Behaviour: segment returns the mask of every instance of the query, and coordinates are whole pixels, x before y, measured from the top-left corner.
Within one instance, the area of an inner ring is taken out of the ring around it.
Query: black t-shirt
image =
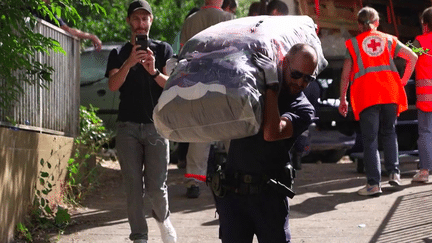
[[[120,99],[118,120],[123,122],[128,121],[138,123],[153,123],[152,114],[153,114],[153,110],[163,89],[156,82],[144,68],[139,63],[132,68],[130,70],[123,85],[119,88],[120,94]],[[150,40],[149,48],[153,51],[155,58],[155,66],[158,70],[162,71],[166,64],[166,61],[173,55],[173,51],[170,45],[165,42]],[[126,43],[120,50],[116,49],[112,50],[109,56],[105,76],[109,78],[109,71],[113,69],[119,69],[130,55],[133,45],[130,43]]]
[[[298,136],[308,128],[314,117],[314,108],[303,93],[294,96],[282,90],[279,96],[278,104],[281,115],[289,119],[293,124],[293,136],[287,139],[269,142],[264,140],[262,131],[255,135],[248,137],[239,139],[231,140],[226,167],[226,174],[233,174],[238,172],[248,174],[257,175],[264,174],[270,176],[276,176],[282,171],[284,166],[290,162],[289,151],[293,145]]]

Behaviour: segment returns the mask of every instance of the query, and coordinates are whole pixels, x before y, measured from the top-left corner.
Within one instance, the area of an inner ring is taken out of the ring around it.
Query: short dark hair
[[[260,13],[260,2],[254,2],[250,5],[248,15],[249,16],[259,15]]]
[[[426,24],[428,26],[429,30],[432,30],[432,7],[427,7],[429,8],[426,8],[423,12],[421,16],[421,20],[423,24]]]
[[[236,0],[224,0],[222,5],[221,8],[224,9],[228,7],[231,9],[236,8],[237,8],[237,4]]]
[[[358,14],[357,15],[357,20],[359,24],[364,26],[365,30],[371,30],[373,26],[373,24],[377,21],[379,21],[379,15],[377,11],[374,8],[366,6],[359,10]]]
[[[280,13],[284,15],[288,15],[289,11],[287,4],[285,2],[278,0],[273,0],[269,2],[267,6],[267,14],[270,14],[275,10]]]

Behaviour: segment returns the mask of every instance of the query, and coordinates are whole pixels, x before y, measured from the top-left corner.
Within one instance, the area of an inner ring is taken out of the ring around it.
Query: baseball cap
[[[148,11],[151,15],[152,13],[152,11],[150,6],[148,2],[144,0],[136,0],[131,3],[130,4],[128,10],[128,17],[135,11],[141,9]]]

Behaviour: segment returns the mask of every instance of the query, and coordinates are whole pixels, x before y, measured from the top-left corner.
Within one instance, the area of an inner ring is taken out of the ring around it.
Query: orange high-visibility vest
[[[398,115],[408,109],[407,97],[398,72],[393,60],[397,43],[397,38],[393,36],[377,31],[371,30],[360,34],[356,37],[346,41],[347,48],[350,53],[353,60],[353,67],[351,77],[350,100],[355,119],[359,121],[359,115],[364,109],[377,104],[389,104],[394,103],[398,105]]]
[[[416,77],[416,90],[417,98],[416,107],[421,110],[425,112],[432,112],[432,33],[428,33],[416,37],[416,39],[420,44],[423,49],[429,49],[428,53],[419,56],[416,65],[415,69]]]

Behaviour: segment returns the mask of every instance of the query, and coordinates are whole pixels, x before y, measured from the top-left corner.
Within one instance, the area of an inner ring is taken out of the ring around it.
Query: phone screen
[[[136,49],[138,50],[147,50],[148,44],[148,40],[147,35],[143,35],[139,34],[140,35],[136,35],[136,44],[142,46],[138,48]]]

